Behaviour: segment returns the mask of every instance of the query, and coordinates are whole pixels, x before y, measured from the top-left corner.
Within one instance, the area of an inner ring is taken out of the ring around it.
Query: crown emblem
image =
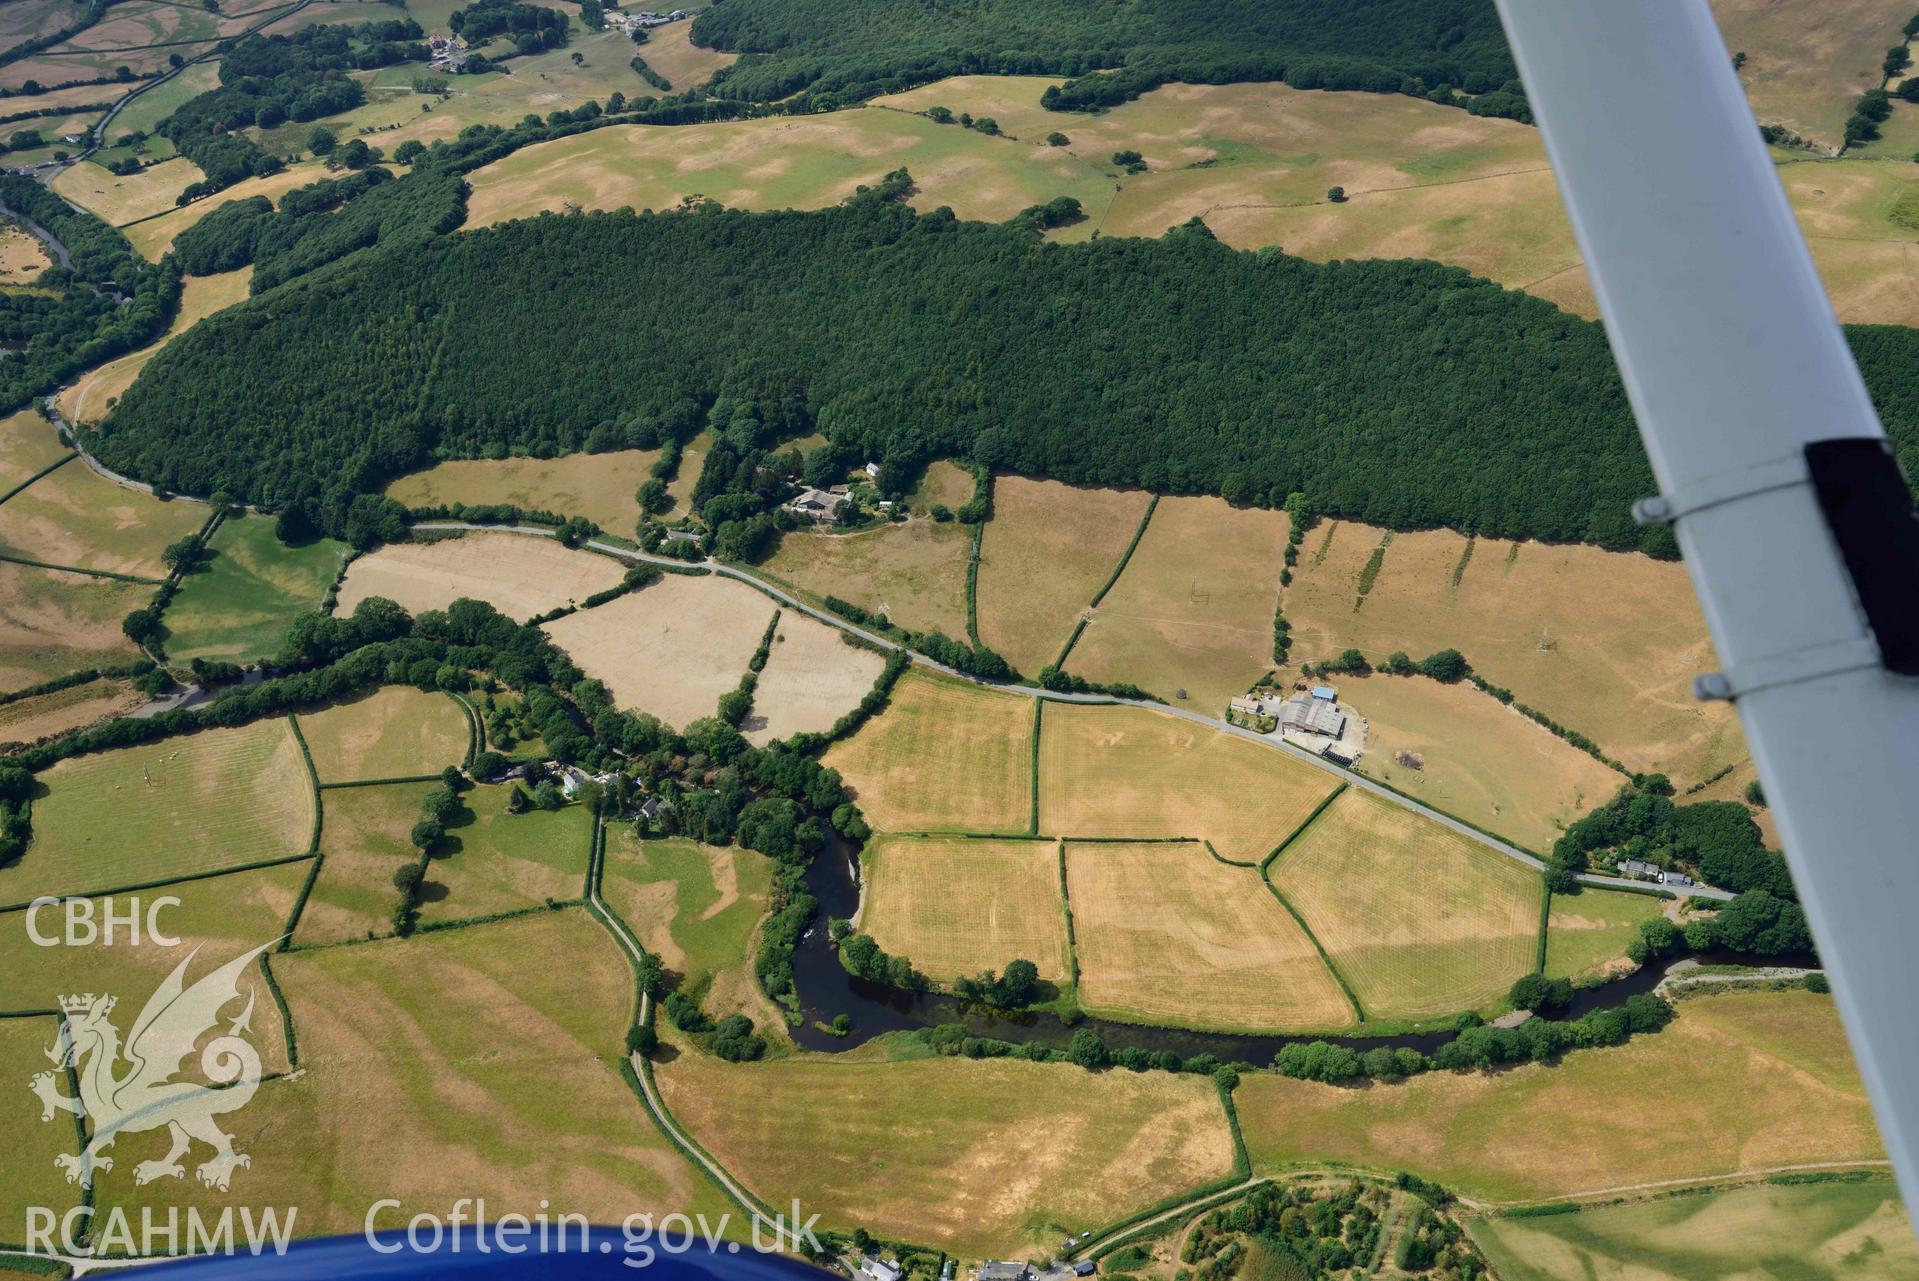
[[[97,996],[91,993],[61,996],[59,1002],[60,1010],[66,1015],[76,1015],[96,1012],[103,1016],[111,1012],[118,999],[111,996]]]

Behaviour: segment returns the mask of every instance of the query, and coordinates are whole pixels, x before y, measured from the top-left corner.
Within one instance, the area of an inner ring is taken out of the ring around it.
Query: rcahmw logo
[[[38,1072],[28,1082],[47,1123],[64,1111],[81,1121],[86,1138],[79,1151],[54,1158],[68,1181],[91,1189],[97,1173],[111,1171],[115,1160],[106,1154],[121,1136],[166,1129],[171,1143],[164,1155],[133,1166],[135,1184],[185,1177],[184,1163],[197,1143],[211,1150],[193,1171],[204,1186],[228,1192],[236,1171],[252,1165],[216,1119],[243,1108],[256,1094],[262,1074],[260,1055],[247,1039],[258,993],[249,983],[240,1012],[201,1047],[203,1036],[217,1029],[227,1005],[242,999],[239,977],[273,942],[239,955],[188,986],[185,975],[199,948],[188,954],[150,996],[123,1036],[112,1018],[118,998],[90,993],[61,997],[58,1040],[46,1053],[55,1070]],[[56,1228],[66,1252],[90,1252],[80,1243],[92,1233],[91,1252],[121,1249],[142,1253],[234,1247],[232,1207],[210,1222],[189,1208],[183,1235],[177,1212],[143,1213],[137,1227],[117,1206],[102,1223],[93,1223],[93,1209],[82,1205],[59,1216],[42,1206],[28,1209],[28,1247],[53,1249]],[[289,1207],[282,1224],[276,1212],[241,1209],[246,1246],[257,1253],[269,1244],[283,1250],[297,1212]],[[204,1082],[176,1079],[197,1048]],[[78,1087],[74,1096],[60,1092],[63,1077]]]

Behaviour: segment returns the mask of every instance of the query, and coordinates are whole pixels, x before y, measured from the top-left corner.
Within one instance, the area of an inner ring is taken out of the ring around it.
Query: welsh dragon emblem
[[[96,1171],[111,1171],[113,1160],[104,1154],[120,1135],[167,1128],[172,1145],[164,1158],[140,1162],[133,1171],[138,1184],[185,1175],[181,1162],[195,1139],[213,1149],[212,1157],[196,1167],[201,1183],[225,1191],[236,1167],[250,1166],[250,1157],[234,1151],[232,1139],[214,1120],[249,1103],[262,1079],[258,1051],[240,1034],[249,1032],[255,994],[249,986],[244,1009],[200,1051],[201,1070],[209,1084],[173,1080],[204,1036],[218,1025],[222,1009],[239,998],[238,975],[273,943],[245,953],[187,987],[184,977],[198,947],[181,962],[146,1002],[123,1042],[110,1017],[117,998],[91,994],[61,997],[62,1025],[56,1045],[45,1053],[60,1073],[76,1069],[78,1098],[57,1092],[55,1070],[34,1075],[29,1086],[41,1102],[43,1123],[63,1111],[91,1121],[92,1136],[79,1153],[55,1158],[69,1181],[91,1186]]]

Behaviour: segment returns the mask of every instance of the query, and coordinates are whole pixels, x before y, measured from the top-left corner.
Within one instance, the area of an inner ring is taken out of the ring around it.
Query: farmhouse
[[[808,488],[787,504],[788,509],[815,523],[822,523],[831,519],[839,499],[832,493],[820,489]]]
[[[1639,860],[1628,859],[1620,861],[1617,865],[1619,871],[1622,875],[1636,879],[1659,880],[1663,878],[1663,869],[1653,864]]]
[[[1289,699],[1280,712],[1280,728],[1337,739],[1343,735],[1345,720],[1336,703],[1329,698],[1322,698],[1316,689],[1311,695],[1301,694]]]
[[[1024,1262],[987,1260],[982,1262],[976,1274],[979,1281],[1031,1281],[1032,1275],[1031,1270]]]
[[[859,1266],[859,1273],[871,1281],[899,1281],[902,1271],[898,1264],[870,1255],[863,1258]]]

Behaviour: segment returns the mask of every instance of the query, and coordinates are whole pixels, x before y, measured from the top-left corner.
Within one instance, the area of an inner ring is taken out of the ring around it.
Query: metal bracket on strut
[[[1790,653],[1746,662],[1723,671],[1696,676],[1692,682],[1692,695],[1702,701],[1728,701],[1780,685],[1797,684],[1847,672],[1879,669],[1883,664],[1880,647],[1871,636],[1863,636],[1817,645]]]
[[[1686,485],[1670,492],[1639,500],[1632,508],[1633,518],[1641,525],[1669,524],[1699,511],[1771,492],[1811,483],[1811,474],[1804,456],[1795,455]]]

